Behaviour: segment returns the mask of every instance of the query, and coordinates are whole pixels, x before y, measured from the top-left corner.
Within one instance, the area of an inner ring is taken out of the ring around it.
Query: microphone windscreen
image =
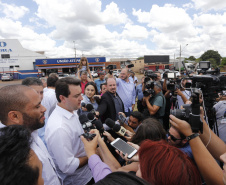
[[[89,112],[94,109],[92,104],[87,104],[86,107],[87,111]]]
[[[95,121],[94,122],[94,123],[97,129],[99,130],[103,129],[103,123],[102,125],[101,121],[97,120]]]
[[[113,127],[115,124],[115,123],[112,119],[108,118],[105,120],[105,123],[108,127],[113,128]]]
[[[93,120],[94,118],[94,114],[90,113],[89,114],[88,112],[87,117],[89,120]]]
[[[81,104],[81,107],[86,107],[86,105],[83,101]]]
[[[120,127],[122,126],[115,124],[112,129],[113,131],[117,132],[122,128]]]
[[[85,124],[84,123],[89,121],[89,120],[85,114],[83,114],[79,116],[79,120],[81,124]]]

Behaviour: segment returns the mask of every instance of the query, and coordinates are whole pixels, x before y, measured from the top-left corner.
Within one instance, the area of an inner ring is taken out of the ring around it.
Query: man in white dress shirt
[[[92,184],[92,175],[91,171],[87,165],[88,159],[85,152],[83,143],[80,139],[80,135],[84,133],[83,129],[78,117],[77,111],[81,106],[82,96],[82,92],[80,84],[80,80],[68,77],[61,79],[57,81],[55,90],[58,103],[55,109],[50,116],[46,127],[45,138],[49,152],[52,157],[55,164],[58,172],[62,179],[63,179],[64,185],[79,185]]]
[[[62,184],[57,174],[55,166],[52,159],[47,150],[44,144],[38,135],[37,130],[38,129],[44,126],[44,119],[45,121],[44,112],[47,110],[41,104],[41,100],[39,95],[33,88],[22,85],[11,85],[9,86],[5,86],[0,89],[0,106],[1,104],[0,113],[0,118],[1,122],[0,127],[11,125],[23,125],[29,129],[32,133],[32,137],[33,143],[32,141],[31,147],[38,157],[42,163],[43,167],[42,176],[44,180],[44,185],[60,185]]]

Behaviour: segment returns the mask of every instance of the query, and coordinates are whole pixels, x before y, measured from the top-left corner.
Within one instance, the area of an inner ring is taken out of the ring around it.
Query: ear
[[[61,95],[60,94],[59,99],[62,101],[60,102],[65,102],[65,96]]]
[[[17,124],[22,125],[23,121],[23,117],[21,112],[17,111],[10,111],[8,114],[8,125],[13,124]]]

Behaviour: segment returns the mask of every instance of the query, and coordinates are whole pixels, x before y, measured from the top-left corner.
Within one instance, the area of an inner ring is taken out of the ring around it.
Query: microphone
[[[80,104],[82,105],[80,106],[85,108],[86,106],[87,105],[83,102]]]
[[[92,124],[89,120],[85,114],[83,114],[79,116],[79,120],[82,125],[82,128],[87,131],[91,128],[89,127],[92,127]]]
[[[105,131],[103,127],[103,125],[100,120],[95,120],[94,123],[97,129],[98,130],[99,130],[101,136],[102,136],[104,131]]]
[[[95,110],[92,104],[87,104],[86,107],[87,111],[95,115]]]
[[[93,113],[89,112],[87,115],[87,118],[92,122],[90,123],[95,123],[93,122],[97,119],[95,118]]]
[[[115,123],[112,119],[108,118],[105,120],[105,124],[112,129],[115,124]]]
[[[112,119],[108,118],[105,120],[105,124],[108,126],[115,132],[119,135],[122,136],[127,136],[128,138],[128,135],[126,133],[126,129],[122,126],[115,124],[115,123]]]
[[[124,137],[125,136],[129,137],[128,136],[126,133],[126,129],[122,126],[115,124],[112,129],[112,130],[118,134],[119,135]]]

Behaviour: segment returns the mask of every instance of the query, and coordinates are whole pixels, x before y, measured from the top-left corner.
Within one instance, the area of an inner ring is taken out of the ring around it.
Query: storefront
[[[58,73],[63,73],[72,74],[77,72],[77,68],[80,62],[80,58],[76,58],[76,60],[75,62],[75,58],[46,58],[44,59],[36,59],[35,61],[36,69],[43,75],[41,76],[47,75],[53,72]],[[103,70],[105,70],[106,57],[87,57],[89,65],[90,71]]]

